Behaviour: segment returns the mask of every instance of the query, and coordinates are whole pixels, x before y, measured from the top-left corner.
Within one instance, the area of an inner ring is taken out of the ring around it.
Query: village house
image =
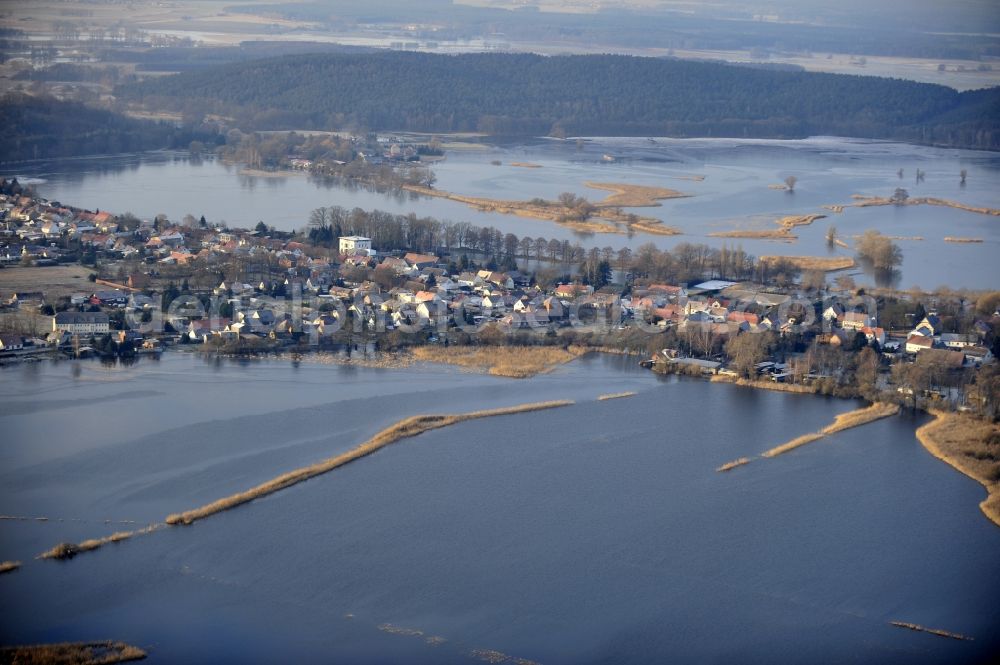
[[[874,326],[874,322],[873,318],[862,312],[845,312],[839,321],[842,328],[851,330],[860,331],[865,328]]]
[[[932,349],[933,345],[933,339],[930,337],[917,334],[912,334],[906,339],[905,349],[906,353],[915,354],[921,351]]]
[[[63,331],[75,335],[103,334],[109,332],[109,318],[107,314],[102,312],[58,312],[53,318],[52,332]]]
[[[15,351],[23,349],[24,344],[22,336],[18,334],[0,333],[0,351]]]
[[[344,255],[363,254],[368,255],[372,254],[372,242],[370,238],[359,236],[343,236],[339,238],[338,244],[339,254]]]

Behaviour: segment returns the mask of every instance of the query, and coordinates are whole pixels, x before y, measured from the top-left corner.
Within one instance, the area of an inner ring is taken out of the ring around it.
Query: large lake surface
[[[7,168],[4,175],[30,178],[42,195],[72,205],[133,213],[148,218],[162,212],[175,221],[187,214],[248,228],[260,221],[287,231],[303,227],[314,208],[331,205],[376,209],[492,226],[523,236],[568,239],[587,246],[636,247],[649,241],[667,249],[681,242],[738,245],[756,255],[853,255],[853,249],[828,248],[824,237],[831,223],[851,246],[854,237],[871,228],[899,239],[905,261],[896,275],[879,280],[859,269],[854,276],[859,283],[881,282],[903,288],[948,286],[984,289],[1000,286],[1000,218],[937,206],[847,208],[839,214],[822,206],[851,203],[853,195],[888,196],[901,186],[913,196],[941,197],[974,206],[1000,208],[1000,153],[939,149],[905,144],[832,138],[791,141],[712,139],[603,139],[576,141],[541,140],[448,152],[446,160],[432,165],[440,189],[467,195],[506,199],[554,198],[567,190],[597,201],[608,193],[585,186],[586,181],[619,182],[668,187],[692,196],[663,202],[661,207],[633,209],[636,213],[656,217],[684,232],[679,236],[598,234],[582,235],[551,222],[478,211],[454,201],[349,188],[299,175],[260,178],[241,174],[241,168],[211,160],[191,160],[179,153],[80,159]],[[798,242],[712,238],[708,233],[738,229],[772,229],[782,215],[828,214],[810,226],[797,228]],[[768,188],[793,174],[798,180],[794,193]],[[965,244],[943,242],[946,236],[983,239],[983,243]],[[531,162],[542,168],[512,167],[511,162]],[[959,174],[964,168],[969,176],[962,187]],[[916,183],[918,168],[927,175]]]
[[[0,559],[22,560],[22,570],[0,576],[0,644],[114,638],[144,647],[153,663],[280,662],[420,663],[533,662],[543,663],[786,662],[981,662],[1000,648],[997,561],[1000,531],[977,510],[983,488],[930,456],[913,437],[923,417],[903,415],[847,431],[781,456],[718,474],[715,467],[819,428],[857,403],[656,376],[623,357],[587,356],[544,376],[517,381],[427,365],[395,370],[264,361],[236,364],[178,352],[128,367],[66,362],[25,365],[0,371],[0,514],[37,519],[0,521]],[[333,472],[187,527],[171,527],[62,562],[32,559],[56,543],[96,537],[154,522],[352,447],[398,419],[412,414],[457,412],[550,399],[576,399],[572,407],[464,422],[407,439]],[[964,642],[893,627],[894,619],[974,636]],[[596,401],[598,394],[635,390],[628,399]]]

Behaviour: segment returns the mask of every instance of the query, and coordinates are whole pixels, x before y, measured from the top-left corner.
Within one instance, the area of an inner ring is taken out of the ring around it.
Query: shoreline
[[[916,438],[931,455],[947,464],[964,475],[980,483],[987,490],[987,497],[979,503],[979,508],[988,519],[1000,527],[1000,479],[990,478],[991,471],[986,467],[993,466],[992,474],[997,474],[1000,469],[1000,461],[994,460],[991,465],[985,463],[977,465],[974,461],[975,450],[986,446],[986,437],[1000,433],[1000,426],[971,417],[932,409],[928,413],[933,417],[932,421],[921,426],[915,433]]]

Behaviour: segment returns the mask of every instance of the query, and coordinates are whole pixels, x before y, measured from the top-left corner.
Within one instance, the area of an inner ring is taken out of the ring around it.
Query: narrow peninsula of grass
[[[141,529],[129,531],[121,531],[99,538],[85,540],[78,543],[63,542],[37,556],[41,559],[58,559],[63,560],[70,559],[81,553],[94,550],[111,543],[117,543],[141,535],[145,535],[165,526],[163,523],[155,523]]]
[[[740,466],[745,465],[751,462],[751,459],[746,457],[742,457],[735,460],[726,463],[722,465],[715,470],[718,472],[725,472]]]
[[[834,422],[818,431],[802,435],[762,453],[762,457],[773,457],[841,431],[866,424],[876,420],[894,415],[899,412],[898,404],[876,403],[868,407],[848,412],[836,416]]]
[[[988,494],[986,499],[978,505],[986,516],[996,524],[1000,526],[1000,426],[968,415],[936,411],[930,411],[936,419],[916,430],[916,437],[931,454],[984,485]]]
[[[370,439],[351,450],[309,466],[287,472],[245,491],[228,496],[201,507],[167,516],[166,523],[172,525],[187,524],[274,493],[342,466],[373,453],[395,442],[432,430],[468,420],[521,413],[572,405],[572,400],[557,400],[459,414],[439,415],[419,415],[404,419],[378,433]]]
[[[588,350],[582,347],[572,346],[566,348],[544,346],[530,347],[485,346],[479,347],[467,347],[419,346],[412,349],[413,357],[420,361],[450,364],[487,372],[492,375],[513,378],[526,378],[549,371],[578,357]]]
[[[605,394],[601,395],[597,398],[599,401],[603,401],[616,399],[625,398],[633,396],[637,394],[635,391],[626,391],[624,392]]]
[[[775,221],[779,228],[758,230],[748,229],[739,229],[709,233],[709,237],[738,238],[763,239],[781,240],[790,242],[799,239],[792,231],[796,226],[807,226],[819,219],[826,218],[825,214],[808,214],[781,217]]]
[[[21,566],[21,561],[4,561],[0,563],[0,574],[11,572],[17,569]]]
[[[758,259],[764,263],[776,262],[780,261],[789,263],[802,270],[817,270],[827,272],[838,271],[852,268],[856,265],[855,260],[851,257],[836,256],[830,257],[808,256],[782,256],[764,255]]]
[[[928,628],[917,624],[907,622],[895,621],[888,622],[894,626],[920,632],[924,632],[943,637],[960,640],[971,641],[974,639],[961,634],[939,629]]]
[[[711,382],[730,383],[743,387],[783,392],[806,394],[815,394],[817,390],[816,386],[811,385],[780,383],[774,381],[760,380],[753,380],[718,374],[720,375],[713,375],[710,379]]]
[[[107,665],[144,659],[147,655],[145,651],[137,647],[123,643],[124,642],[104,641],[62,643],[4,647],[0,647],[0,663],[22,664],[94,665]]]

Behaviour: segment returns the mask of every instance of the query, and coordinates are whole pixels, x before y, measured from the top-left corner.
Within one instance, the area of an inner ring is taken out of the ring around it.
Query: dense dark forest
[[[836,135],[899,140],[974,148],[1000,149],[1000,88],[962,93],[943,86],[891,79],[832,74],[760,70],[715,63],[621,56],[572,56],[546,57],[524,54],[484,54],[445,56],[400,51],[364,55],[334,54],[293,56],[236,64],[121,86],[117,93],[126,100],[145,103],[148,108],[183,110],[191,106],[235,117],[242,129],[352,129],[357,130],[478,131],[493,135],[635,135],[639,136],[799,138],[811,135]]]
[[[0,160],[6,162],[98,154],[109,154],[168,148],[187,148],[193,139],[215,143],[216,135],[178,128],[172,124],[134,119],[105,110],[91,108],[79,103],[40,97],[9,95],[0,100]]]

